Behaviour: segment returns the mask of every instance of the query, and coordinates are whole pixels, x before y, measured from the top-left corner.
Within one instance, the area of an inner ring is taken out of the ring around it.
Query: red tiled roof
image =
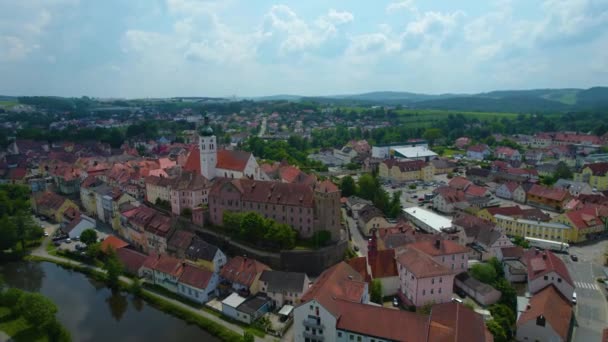
[[[200,159],[200,152],[199,148],[196,146],[190,149],[186,162],[183,166],[184,170],[193,172],[201,174]]]
[[[509,217],[520,216],[522,215],[522,211],[521,207],[517,206],[512,206],[508,207],[491,207],[484,209],[486,210],[493,216],[498,215],[511,216]]]
[[[493,341],[493,337],[486,327],[482,316],[472,310],[461,304],[451,302],[432,306],[430,318],[430,326],[427,341],[440,342],[446,342],[463,341],[472,342]]]
[[[381,339],[393,341],[425,341],[427,333],[428,317],[410,312],[356,303],[344,300],[333,300],[335,309],[339,317],[336,324],[336,328],[341,330],[350,331],[365,335],[377,337]]]
[[[237,257],[230,259],[226,265],[225,264],[220,273],[221,277],[231,282],[241,284],[247,287],[251,287],[257,276],[265,270],[270,270],[270,267],[254,259],[237,256]]]
[[[466,195],[477,197],[484,197],[488,191],[485,187],[479,186],[474,184],[470,184],[472,185],[468,186],[465,192]]]
[[[117,256],[128,272],[135,275],[139,272],[139,270],[143,265],[147,257],[147,256],[131,249],[125,248],[121,248],[116,251]]]
[[[222,169],[239,171],[244,172],[247,163],[251,156],[251,153],[242,151],[230,150],[217,150],[217,168]]]
[[[514,246],[510,247],[505,247],[501,248],[501,253],[502,251],[503,258],[515,258],[520,259],[524,254],[524,250],[522,247],[518,246]]]
[[[560,188],[550,188],[535,184],[528,190],[528,194],[536,196],[553,200],[561,201],[567,198],[569,193],[565,190]]]
[[[448,182],[448,186],[452,188],[460,190],[464,190],[472,184],[472,182],[467,179],[463,177],[458,176],[453,178]]]
[[[483,152],[488,150],[488,149],[487,145],[475,145],[468,147],[467,151],[476,152]]]
[[[608,172],[608,162],[602,162],[598,163],[586,164],[583,168],[583,169],[588,168],[591,170],[593,175],[598,176],[605,176]]]
[[[502,154],[509,157],[513,156],[516,152],[519,152],[516,150],[508,147],[500,146],[502,147],[497,147],[495,151],[495,154]]]
[[[314,299],[321,303],[324,307],[335,315],[339,315],[340,311],[336,299],[341,299],[347,301],[359,303],[365,291],[365,284],[364,280],[360,274],[345,262],[341,262],[324,271],[308,289],[302,298],[302,304]]]
[[[530,321],[536,321],[539,316],[543,316],[556,333],[565,341],[567,340],[573,311],[569,299],[564,298],[558,290],[552,285],[548,286],[531,297],[527,309],[522,312],[517,322],[518,327]]]
[[[409,248],[415,248],[420,251],[430,256],[440,256],[447,255],[464,253],[468,253],[469,251],[468,247],[459,244],[453,241],[447,240],[424,240],[408,245]]]
[[[183,270],[183,264],[181,260],[165,254],[150,254],[144,262],[143,267],[149,268],[157,271],[177,277],[180,276]]]
[[[466,201],[464,192],[448,186],[443,186],[434,190],[434,191],[438,196],[442,196],[447,203],[453,203],[464,202]]]
[[[519,183],[515,182],[508,182],[504,184],[503,184],[507,190],[511,193],[512,193],[519,187]]]
[[[331,193],[339,191],[338,187],[332,182],[328,180],[321,181],[323,182],[318,183],[316,187],[315,188],[316,191],[326,193]]]
[[[8,178],[8,179],[13,180],[20,180],[24,179],[27,173],[27,169],[18,167],[18,168],[9,169]]]
[[[105,238],[101,244],[101,250],[105,252],[108,252],[110,248],[116,250],[118,250],[125,247],[129,245],[128,243],[112,235],[109,235],[109,236]]]
[[[68,199],[55,193],[47,191],[36,195],[34,199],[37,207],[42,208],[46,208],[54,210],[58,210],[64,203]]]
[[[215,196],[220,196],[225,187],[232,186],[242,194],[241,200],[252,202],[274,204],[308,207],[312,207],[314,198],[312,188],[306,184],[284,183],[276,181],[261,181],[246,179],[223,179],[217,180],[210,190],[210,197]]]
[[[179,251],[180,250],[185,251],[190,245],[195,235],[194,233],[186,230],[177,230],[168,241],[168,246],[173,248]]]
[[[352,258],[346,261],[349,266],[350,266],[361,275],[362,279],[366,282],[371,282],[371,277],[368,272],[367,265],[367,258],[364,256],[360,256],[362,257],[358,257]]]
[[[437,262],[430,256],[422,252],[415,248],[411,248],[407,247],[402,253],[397,256],[397,262],[411,272],[418,278],[424,278],[451,274],[451,271],[443,265]]]
[[[541,277],[549,273],[554,272],[559,275],[568,283],[574,287],[574,284],[570,275],[563,261],[553,253],[547,250],[539,251],[536,249],[530,249],[523,255],[523,262],[527,265],[528,273],[528,279],[531,280]]]
[[[373,278],[382,278],[398,276],[395,257],[395,249],[387,249],[385,250],[376,251],[376,256],[370,259],[370,267]]]
[[[183,267],[183,271],[179,279],[180,282],[184,283],[196,288],[201,289],[205,289],[207,286],[213,275],[213,273],[205,269],[186,263]]]
[[[599,225],[603,225],[602,221],[598,215],[598,210],[594,207],[588,206],[581,209],[569,211],[565,213],[567,217],[573,224],[575,228],[579,229],[584,229],[593,227],[597,227]]]

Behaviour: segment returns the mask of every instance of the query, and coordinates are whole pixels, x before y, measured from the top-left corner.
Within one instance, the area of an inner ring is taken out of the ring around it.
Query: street
[[[606,292],[601,283],[597,282],[597,278],[604,276],[603,268],[595,257],[601,253],[602,255],[608,242],[604,240],[588,245],[581,247],[574,246],[570,248],[570,254],[576,254],[579,258],[578,262],[573,262],[567,254],[561,256],[565,263],[575,284],[575,290],[577,294],[577,303],[574,307],[575,317],[575,322],[572,340],[576,342],[593,341],[600,341],[602,334],[602,330],[608,326],[608,308],[606,300]]]
[[[360,249],[357,253],[360,256],[367,256],[367,238],[363,237],[361,233],[357,227],[357,225],[354,219],[346,214],[346,209],[342,209],[342,214],[346,221],[350,234],[352,241],[351,243],[353,247],[356,246]]]

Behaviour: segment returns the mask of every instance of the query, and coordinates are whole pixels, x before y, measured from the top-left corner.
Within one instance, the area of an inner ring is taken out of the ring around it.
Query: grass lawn
[[[441,155],[445,157],[451,157],[455,154],[465,154],[465,152],[464,150],[448,149],[446,148]]]
[[[22,317],[17,318],[11,317],[10,310],[6,307],[0,307],[0,331],[2,331],[13,338],[15,342],[25,341],[23,342],[44,341],[49,341],[48,337],[43,333],[39,332],[35,329]]]
[[[9,109],[17,105],[19,103],[15,101],[0,101],[0,108],[5,108]]]

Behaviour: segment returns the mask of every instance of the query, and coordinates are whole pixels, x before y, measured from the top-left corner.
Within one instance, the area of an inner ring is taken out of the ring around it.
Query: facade
[[[534,184],[529,189],[526,194],[527,204],[545,209],[559,212],[563,210],[565,204],[569,201],[570,197],[569,193],[565,190],[558,188],[556,189]]]
[[[483,160],[492,153],[487,145],[475,145],[469,147],[466,152],[466,156],[468,159],[479,160]]]
[[[389,226],[388,222],[381,211],[373,205],[368,205],[359,211],[358,216],[358,226],[361,231],[363,235],[367,236],[371,235],[371,230],[377,228]]]
[[[284,183],[275,181],[259,181],[247,179],[222,179],[214,183],[209,195],[210,222],[215,225],[223,225],[223,211],[242,212],[252,211],[281,223],[289,225],[297,231],[301,237],[310,237],[318,230],[328,230],[331,234],[333,240],[338,240],[340,236],[340,191],[333,183],[326,181],[317,184],[313,187],[303,184]]]
[[[186,208],[191,210],[197,207],[205,205],[208,203],[208,194],[212,184],[203,176],[199,174],[191,172],[181,174],[181,176],[173,180],[171,187],[170,194],[171,210],[174,215],[180,215]]]
[[[601,162],[599,163],[587,164],[583,166],[580,172],[574,174],[574,181],[583,182],[587,183],[599,191],[608,190],[608,162]]]
[[[275,308],[279,308],[285,305],[297,305],[299,304],[304,293],[308,289],[309,283],[309,279],[305,273],[289,272],[265,270],[262,273],[259,280],[260,284],[260,292],[265,293],[272,301],[272,306]]]
[[[499,300],[501,296],[501,292],[489,285],[481,282],[472,277],[467,273],[461,273],[455,277],[455,286],[459,288],[465,292],[468,296],[472,298],[481,305],[486,306],[491,305],[495,303]]]
[[[521,155],[519,151],[508,147],[497,147],[494,153],[495,157],[498,159],[506,160],[511,161],[521,161]]]
[[[169,239],[174,230],[175,230],[172,224],[171,218],[160,212],[156,212],[155,214],[145,227],[144,234],[147,245],[147,252],[166,253]]]
[[[496,221],[496,227],[509,236],[518,236],[523,238],[528,237],[532,237],[551,240],[561,242],[570,242],[573,235],[573,228],[563,223],[551,222],[545,222],[537,220],[522,219],[498,214],[493,216]]]
[[[182,272],[178,280],[178,294],[191,300],[202,304],[208,301],[214,295],[218,285],[219,285],[219,278],[218,274],[202,268],[189,264],[184,264]]]
[[[574,317],[573,310],[568,298],[564,298],[553,286],[549,286],[533,296],[532,296],[525,311],[520,314],[517,321],[517,330],[516,337],[517,341],[568,341],[570,340]]]
[[[267,270],[270,270],[270,267],[256,260],[244,257],[238,256],[237,257],[230,259],[222,269],[220,273],[222,281],[227,282],[233,291],[242,291],[254,295],[258,293],[260,289],[259,279],[262,273]]]
[[[468,205],[467,198],[466,200],[464,191],[445,186],[435,189],[435,195],[432,201],[432,205],[434,209],[442,213],[447,214],[452,214],[455,210],[458,205]]]
[[[513,200],[519,203],[525,203],[526,199],[526,193],[524,188],[519,184],[515,182],[508,182],[504,183],[496,189],[496,196],[501,198]]]
[[[157,200],[161,200],[167,202],[167,203],[171,201],[171,187],[173,180],[169,178],[165,177],[155,176],[148,176],[145,180],[146,195],[146,199],[149,203],[156,204]]]
[[[588,206],[575,210],[571,210],[553,219],[553,222],[565,224],[572,228],[570,234],[569,241],[576,242],[581,242],[585,241],[589,238],[606,231],[606,224],[600,214],[599,209],[593,206]]]
[[[78,205],[63,196],[50,192],[43,192],[35,194],[32,198],[32,208],[35,213],[46,217],[57,223],[61,223],[63,221],[64,213],[69,210],[73,210],[78,211],[79,209]]]
[[[399,274],[400,286],[400,291],[411,304],[418,307],[429,304],[445,303],[451,301],[453,283],[455,274],[451,270],[424,253],[414,248],[408,248],[396,256]]]
[[[192,240],[185,253],[186,258],[194,262],[198,265],[218,274],[227,262],[227,257],[220,249],[213,245],[206,242],[198,237],[194,237]]]
[[[531,294],[535,294],[548,286],[554,286],[557,291],[565,298],[571,299],[574,291],[575,285],[563,261],[553,253],[549,251],[540,251],[537,249],[530,249],[523,255],[523,261],[527,268],[528,274],[528,290]]]
[[[413,243],[408,245],[409,248],[414,248],[433,258],[433,260],[439,263],[455,274],[466,272],[468,268],[468,258],[469,248],[450,240],[444,240],[437,239],[433,240],[425,240]]]
[[[434,167],[432,163],[428,163],[421,160],[405,161],[399,161],[395,159],[385,159],[379,166],[379,177],[396,182],[405,182],[417,180],[430,181],[432,180],[435,173]]]
[[[69,238],[73,239],[79,237],[82,233],[84,231],[88,229],[96,229],[96,222],[94,219],[84,215],[79,215],[79,216],[66,225],[66,226],[60,229],[64,232],[68,234]]]

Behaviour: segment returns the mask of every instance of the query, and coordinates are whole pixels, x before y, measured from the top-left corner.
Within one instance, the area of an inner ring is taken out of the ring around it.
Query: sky
[[[301,1],[257,0],[253,1],[221,0],[0,0],[0,94],[113,97],[130,98],[188,96],[259,96],[279,94],[317,95],[348,94],[385,90],[430,93],[468,93],[508,89],[591,87],[606,84],[608,79],[608,0],[468,0],[456,1],[434,0],[309,0]]]

